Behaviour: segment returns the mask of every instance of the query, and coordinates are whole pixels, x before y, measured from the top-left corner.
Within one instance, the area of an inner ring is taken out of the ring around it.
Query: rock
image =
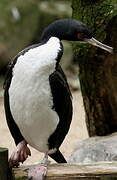
[[[82,163],[104,161],[117,161],[117,133],[113,133],[113,134],[107,136],[99,137],[100,136],[95,137],[91,137],[85,140],[80,141],[76,146],[69,159],[69,162],[72,163]]]

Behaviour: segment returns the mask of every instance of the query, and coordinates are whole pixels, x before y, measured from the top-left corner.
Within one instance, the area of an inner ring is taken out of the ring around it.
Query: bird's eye
[[[79,40],[83,40],[85,38],[85,34],[83,33],[79,33],[78,32],[77,37]]]

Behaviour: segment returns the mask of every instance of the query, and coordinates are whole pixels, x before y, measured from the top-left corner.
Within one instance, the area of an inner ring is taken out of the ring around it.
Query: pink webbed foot
[[[22,163],[29,157],[27,156],[31,156],[31,154],[30,150],[27,145],[27,142],[24,140],[22,141],[17,145],[16,149],[11,155],[9,161],[9,166],[12,167],[16,166],[17,168],[19,166],[20,162]]]
[[[28,174],[29,178],[31,178],[33,180],[43,180],[45,177],[47,173],[47,166],[42,165],[39,165],[35,166],[36,167],[30,169]]]
[[[48,165],[49,163],[48,158],[48,154],[46,153],[43,160],[42,161],[40,165],[36,165],[36,166],[30,169],[29,168],[29,173],[28,174],[29,178],[31,178],[33,180],[44,180],[46,175],[47,175]]]

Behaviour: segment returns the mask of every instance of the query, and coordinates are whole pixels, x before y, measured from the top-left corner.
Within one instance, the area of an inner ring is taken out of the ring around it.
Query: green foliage
[[[11,0],[13,1],[5,0],[1,0],[0,5],[0,44],[5,45],[8,51],[9,49],[8,53],[12,56],[18,51],[22,49],[23,47],[27,45],[27,43],[28,41],[29,43],[33,36],[36,31],[36,29],[38,22],[39,13],[37,3],[36,1],[30,0],[26,1],[22,0]],[[12,12],[13,10],[13,8],[15,8],[18,10],[19,14],[19,19],[15,19]]]
[[[104,30],[106,27],[109,21],[113,16],[117,14],[117,5],[116,0],[99,0],[94,3],[93,2],[88,4],[86,1],[82,0],[75,1],[73,0],[73,10],[74,8],[73,14],[73,18],[78,19],[83,22],[87,24],[93,31],[97,38],[103,40],[105,38],[105,34]]]
[[[71,11],[70,2],[66,1],[57,1],[51,0],[47,1],[37,0],[10,0],[12,1],[6,0],[1,0],[0,3],[0,60],[1,58],[0,65],[0,70],[4,68],[10,59],[16,55],[22,49],[30,44],[39,42],[39,38],[41,33],[45,26],[46,26],[50,23],[56,19],[71,17]],[[14,13],[16,13],[16,16],[18,12],[19,17],[14,17]]]
[[[108,24],[112,17],[115,17],[113,16],[117,15],[117,5],[116,0],[97,0],[93,1],[91,0],[86,2],[85,0],[72,0],[73,16],[73,18],[79,20],[88,25],[92,30],[95,38],[103,42],[105,40],[106,36],[106,29]],[[84,45],[79,44],[74,46],[74,51],[78,56],[79,61],[83,59],[81,58],[84,56],[92,56],[94,53],[95,48],[91,48],[93,47],[89,45],[84,46]]]

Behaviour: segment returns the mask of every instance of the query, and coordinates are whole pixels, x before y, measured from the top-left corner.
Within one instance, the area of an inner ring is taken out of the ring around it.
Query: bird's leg
[[[31,156],[31,154],[30,150],[27,145],[27,142],[24,140],[20,142],[17,146],[15,150],[11,155],[9,161],[9,163],[10,167],[14,167],[14,166],[18,167],[20,162],[22,163],[29,157],[27,156]]]
[[[47,166],[49,164],[48,157],[48,153],[45,153],[43,160],[41,162],[42,165]]]
[[[33,180],[43,180],[45,177],[47,173],[47,167],[49,162],[48,159],[48,153],[45,153],[43,160],[42,159],[41,164],[37,165],[33,168],[32,167],[29,171],[29,175],[28,173],[30,179],[31,177],[32,179]]]

